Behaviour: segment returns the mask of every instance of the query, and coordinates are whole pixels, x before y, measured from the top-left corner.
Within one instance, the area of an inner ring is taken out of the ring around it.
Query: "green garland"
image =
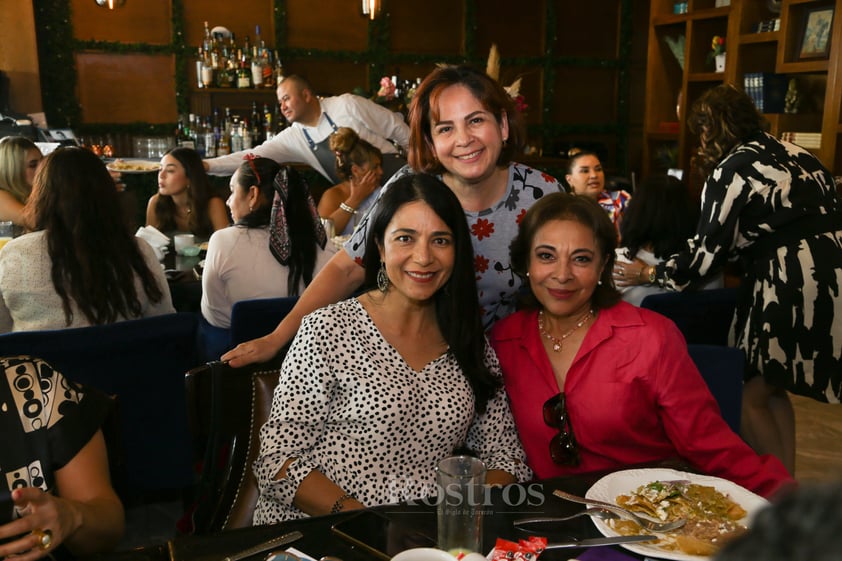
[[[531,138],[540,138],[543,146],[549,146],[559,134],[616,134],[618,143],[617,165],[622,172],[628,171],[628,143],[627,136],[629,117],[628,99],[630,87],[629,56],[632,33],[632,0],[622,0],[621,5],[619,59],[562,56],[555,52],[558,14],[555,2],[546,2],[545,42],[547,49],[543,56],[501,57],[501,66],[538,67],[543,68],[543,105],[541,111],[543,124],[528,127]],[[181,114],[189,113],[189,83],[193,50],[185,41],[183,0],[172,0],[172,35],[170,44],[123,43],[108,41],[82,41],[73,39],[72,14],[68,0],[34,0],[42,91],[47,119],[51,126],[73,128],[89,133],[170,134],[176,123],[81,124],[81,108],[75,94],[78,79],[73,56],[75,52],[96,51],[115,53],[173,54],[175,60],[175,91],[177,111]],[[477,0],[465,0],[464,55],[450,55],[390,53],[391,18],[384,6],[382,16],[368,23],[368,44],[365,51],[287,48],[287,0],[275,0],[273,13],[275,48],[284,63],[294,60],[314,59],[368,64],[369,74],[368,88],[372,95],[378,90],[380,77],[387,74],[390,67],[401,64],[468,63],[483,67],[486,56],[477,52]],[[566,125],[553,123],[552,101],[556,96],[555,82],[558,67],[587,68],[614,68],[618,70],[617,122],[583,125]]]

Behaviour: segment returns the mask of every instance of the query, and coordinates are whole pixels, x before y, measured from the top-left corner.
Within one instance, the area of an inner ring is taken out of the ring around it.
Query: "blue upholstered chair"
[[[240,343],[266,335],[272,332],[278,324],[289,312],[298,300],[298,296],[278,298],[255,299],[236,302],[232,308],[231,321],[231,345],[235,346]]]
[[[745,355],[741,349],[716,345],[688,344],[688,350],[690,355],[719,405],[723,417],[733,431],[739,434],[740,430],[741,412]]]
[[[647,308],[671,319],[683,334],[688,344],[727,345],[730,328],[734,315],[737,293],[737,288],[722,288],[720,289],[674,292],[655,294],[645,297],[641,303],[641,308]]]
[[[71,329],[19,332],[0,335],[0,354],[7,356],[24,354],[43,358],[64,374],[70,380],[99,389],[117,399],[118,447],[119,465],[115,471],[115,487],[125,501],[133,502],[163,491],[182,490],[194,483],[191,442],[188,426],[184,374],[199,363],[196,351],[197,314],[176,313],[106,325]]]

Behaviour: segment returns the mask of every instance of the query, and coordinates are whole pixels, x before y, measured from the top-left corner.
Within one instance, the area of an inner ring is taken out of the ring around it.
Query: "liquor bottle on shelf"
[[[230,142],[228,137],[220,127],[217,132],[218,133],[216,145],[216,155],[218,156],[229,155],[231,152]]]
[[[206,158],[207,156],[206,140],[203,123],[200,117],[191,114],[191,118],[194,122],[194,126],[191,127],[196,152],[198,153],[201,158]]]
[[[244,119],[241,124],[240,129],[240,134],[242,138],[242,150],[248,150],[253,147],[253,138],[251,129],[250,129],[248,120]]]
[[[259,51],[259,47],[255,46],[253,48],[253,55],[251,59],[251,74],[252,84],[254,88],[263,88],[263,78],[264,74],[263,69],[264,60]]]
[[[280,85],[284,78],[283,69],[281,59],[277,50],[275,52],[275,65],[274,69],[275,83],[276,85]]]
[[[230,140],[230,152],[235,153],[243,150],[243,139],[242,135],[240,131],[240,123],[235,123],[232,127],[231,131]]]
[[[184,122],[188,120],[186,116],[182,115],[178,120],[176,134],[176,146],[195,149],[195,145],[189,131],[189,125]]]
[[[273,116],[266,103],[264,103],[263,108],[263,130],[264,128],[263,138],[264,142],[271,140],[274,136],[274,130],[272,124],[272,120]]]
[[[250,66],[245,55],[242,51],[238,51],[239,67],[238,72],[237,87],[241,89],[250,88],[251,86],[251,75]]]
[[[264,46],[262,49],[262,53],[261,57],[262,59],[261,68],[263,73],[262,88],[271,89],[275,87],[275,76],[274,72],[271,52]]]
[[[205,153],[205,158],[211,158],[216,156],[216,139],[210,117],[206,117],[203,130]]]

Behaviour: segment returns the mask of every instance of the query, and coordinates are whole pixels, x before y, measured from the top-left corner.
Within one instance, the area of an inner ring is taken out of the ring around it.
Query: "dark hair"
[[[601,164],[601,159],[597,153],[593,151],[575,148],[568,151],[568,157],[567,174],[573,174],[575,169],[576,163],[580,158],[587,156],[591,156],[597,158]]]
[[[363,265],[365,269],[365,289],[374,289],[380,264],[379,246],[383,245],[386,228],[395,214],[402,206],[415,201],[425,202],[452,231],[454,238],[454,267],[450,278],[434,296],[437,322],[446,342],[474,392],[477,413],[482,413],[499,386],[499,381],[490,371],[485,361],[485,342],[476,284],[471,238],[464,212],[455,194],[443,183],[434,176],[426,174],[413,174],[403,176],[393,182],[379,200],[369,223]]]
[[[686,240],[694,235],[700,213],[698,205],[694,203],[689,191],[682,182],[673,176],[663,174],[649,177],[639,185],[624,212],[621,227],[622,244],[629,249],[630,255],[634,256],[645,245],[652,244],[654,256],[664,260],[682,249]]]
[[[767,123],[749,96],[730,84],[721,84],[706,91],[693,103],[688,118],[688,128],[690,132],[700,137],[700,141],[704,143],[704,147],[700,147],[695,158],[695,163],[704,175],[709,174],[713,169],[734,147],[767,128]]]
[[[208,205],[210,198],[217,196],[213,193],[209,177],[204,168],[201,157],[195,150],[185,147],[176,147],[165,153],[176,159],[183,167],[190,183],[187,191],[189,208],[190,208],[189,225],[190,232],[201,237],[209,237],[214,230],[208,211]],[[159,229],[166,232],[176,230],[176,206],[171,196],[160,195],[157,200],[154,211],[159,224]]]
[[[365,140],[360,138],[354,130],[347,127],[340,127],[335,133],[330,136],[329,145],[336,157],[336,171],[339,178],[345,180],[351,178],[353,164],[362,167],[374,161],[382,162],[382,154],[380,150]]]
[[[621,295],[614,286],[612,275],[617,239],[616,229],[607,215],[597,202],[589,198],[559,192],[546,195],[528,209],[519,226],[519,233],[512,242],[510,248],[512,270],[524,280],[528,288],[529,284],[526,275],[528,271],[531,255],[531,248],[535,234],[547,223],[554,220],[571,220],[586,226],[593,232],[598,248],[604,260],[604,268],[598,284],[592,296],[592,305],[595,310],[611,307],[620,300]],[[538,301],[530,289],[528,293],[523,299],[523,304],[528,307],[538,307]]]
[[[842,547],[842,514],[839,509],[842,502],[842,484],[838,482],[803,485],[759,511],[753,519],[751,527],[747,531],[726,544],[715,557],[715,561],[838,561]]]
[[[251,186],[257,186],[260,192],[259,205],[247,215],[238,220],[236,225],[251,228],[263,227],[269,225],[271,217],[271,211],[275,193],[274,184],[274,179],[281,167],[278,163],[271,159],[262,157],[256,157],[252,160],[243,162],[238,169],[235,187],[247,193]]]
[[[319,220],[310,194],[308,185],[304,177],[293,168],[288,166],[279,170],[278,175],[287,173],[288,183],[287,195],[284,204],[284,209],[288,228],[290,245],[290,256],[287,264],[288,270],[288,296],[298,295],[299,291],[298,287],[301,282],[306,286],[312,281],[317,257],[317,242],[314,220]]]
[[[161,301],[163,293],[138,246],[136,240],[124,222],[115,182],[100,159],[88,150],[72,147],[58,149],[44,159],[35,177],[32,194],[24,210],[28,222],[37,230],[45,230],[48,251],[51,261],[51,278],[56,291],[61,298],[67,326],[74,321],[70,301],[75,302],[80,312],[94,325],[112,323],[122,318],[141,317],[142,306],[135,288],[135,274],[139,279],[143,290],[152,302]]]
[[[526,136],[524,126],[520,114],[516,111],[512,100],[503,87],[484,72],[469,66],[462,65],[439,67],[429,74],[418,87],[412,100],[409,112],[410,135],[408,161],[412,169],[429,173],[441,173],[445,170],[432,151],[431,121],[438,118],[438,101],[441,94],[446,88],[455,85],[461,85],[467,88],[495,118],[500,125],[505,117],[508,123],[509,135],[496,162],[499,167],[508,166],[515,154],[521,154]]]
[[[314,97],[316,95],[309,81],[302,76],[297,74],[293,74],[286,77],[277,85],[276,89],[283,85],[294,84],[296,87],[299,93],[305,90],[309,90]]]

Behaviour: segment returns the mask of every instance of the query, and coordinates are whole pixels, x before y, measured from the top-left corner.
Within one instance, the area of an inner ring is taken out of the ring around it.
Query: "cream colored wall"
[[[3,38],[0,42],[0,69],[6,73],[10,81],[10,106],[15,112],[24,113],[42,112],[40,80],[32,0],[2,0],[0,10],[0,27],[3,31]]]

